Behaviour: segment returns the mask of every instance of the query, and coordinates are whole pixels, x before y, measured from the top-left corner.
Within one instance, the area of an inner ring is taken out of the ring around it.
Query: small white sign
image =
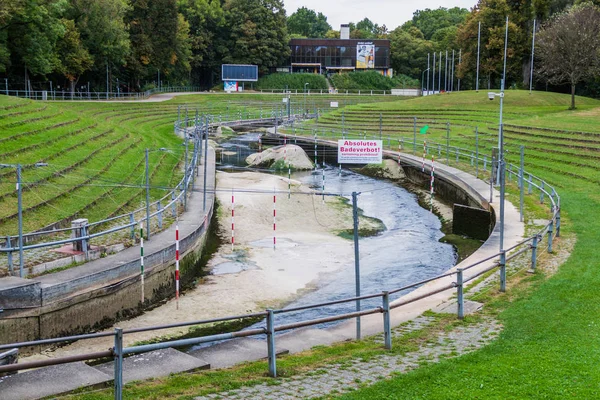
[[[333,101],[331,102],[330,103],[330,107],[333,108],[338,108],[339,105],[337,101]]]
[[[382,140],[356,140],[344,139],[342,140],[338,140],[338,163],[363,164],[380,164],[382,161]]]
[[[282,101],[283,103],[287,103],[288,99],[287,98],[283,98]]]

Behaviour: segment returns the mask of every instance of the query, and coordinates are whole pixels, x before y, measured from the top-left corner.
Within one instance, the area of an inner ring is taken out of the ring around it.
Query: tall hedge
[[[328,90],[327,80],[321,75],[306,73],[293,74],[285,73],[276,73],[260,77],[256,85],[256,89],[285,89],[287,84],[288,90],[303,90],[305,83],[310,83],[307,87],[311,90]]]

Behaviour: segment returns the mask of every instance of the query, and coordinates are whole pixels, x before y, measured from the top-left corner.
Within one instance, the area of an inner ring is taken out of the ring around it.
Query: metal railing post
[[[413,155],[416,155],[416,139],[417,121],[417,117],[413,117]]]
[[[269,377],[277,377],[276,368],[276,360],[275,341],[274,318],[274,314],[272,309],[268,309],[267,312],[266,324],[267,324],[266,330],[267,338],[268,349],[268,353]]]
[[[525,192],[524,183],[524,151],[525,147],[522,145],[520,148],[520,159],[519,178],[520,200],[520,222],[524,222],[524,190]]]
[[[539,235],[534,235],[532,243],[531,246],[532,253],[531,258],[531,267],[530,272],[533,273],[536,271],[537,259],[538,236]]]
[[[158,216],[157,214],[158,221],[158,225],[159,229],[162,229],[163,216],[162,213],[162,206],[160,200],[157,202],[157,206]]]
[[[114,400],[122,400],[123,378],[123,333],[121,328],[115,328],[114,349],[113,347],[114,361]]]
[[[506,290],[506,252],[507,251],[503,250],[500,253],[500,260],[499,264],[500,270],[500,292],[505,292]]]
[[[87,225],[83,225],[85,226],[81,227],[81,231],[82,241],[81,239],[82,251],[84,252],[86,262],[89,258],[89,252],[88,239],[85,239],[86,236],[88,236],[88,232]]]
[[[556,232],[555,237],[560,237],[560,230],[561,220],[560,213],[560,209],[557,205],[556,214]]]
[[[7,253],[7,257],[8,267],[10,273],[12,276],[13,270],[13,258],[12,251],[8,251]],[[6,246],[7,248],[11,248],[12,247],[10,235],[9,234],[6,238]]]
[[[478,126],[476,126],[475,131],[475,158],[476,174],[476,178],[478,178],[479,172],[479,149],[478,130]]]
[[[131,233],[130,232],[131,239],[134,239],[135,237],[135,221],[133,212],[131,212],[130,214],[129,212],[129,217],[131,228],[130,227]]]
[[[388,351],[392,349],[391,331],[390,315],[389,292],[384,290],[382,299],[383,313],[384,340],[385,347]]]
[[[171,200],[172,206],[171,204],[172,213],[172,217],[175,218],[176,218],[176,208],[175,193],[173,190],[171,193]]]
[[[554,222],[555,221],[551,220],[548,227],[548,247],[547,249],[548,253],[552,253],[553,249],[552,247],[553,235],[553,226]]]
[[[450,124],[451,123],[447,122],[446,127],[446,165],[449,165],[449,157],[450,139]]]
[[[457,269],[457,306],[458,304],[457,313],[458,319],[464,319],[464,306],[463,275],[463,271],[461,268]]]

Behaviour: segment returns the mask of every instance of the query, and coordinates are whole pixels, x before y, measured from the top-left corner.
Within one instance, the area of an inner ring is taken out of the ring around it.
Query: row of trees
[[[52,79],[55,83],[66,82],[72,91],[80,80],[91,81],[96,90],[102,90],[107,80],[112,92],[116,79],[120,79],[121,89],[140,90],[146,81],[157,81],[159,74],[162,80],[172,83],[190,82],[210,84],[216,81],[221,63],[255,63],[264,68],[285,64],[289,52],[285,10],[281,0],[22,0],[0,1],[0,72],[5,72],[11,82],[25,82],[42,83]],[[105,73],[110,76],[105,81]]]
[[[258,64],[263,72],[272,67],[287,65],[289,53],[288,41],[290,37],[339,37],[339,31],[332,29],[324,15],[303,7],[287,17],[281,0],[0,0],[0,73],[4,72],[11,82],[37,82],[47,86],[48,81],[69,85],[72,91],[79,81],[90,82],[95,90],[114,89],[117,78],[122,90],[141,90],[146,82],[167,81],[172,84],[191,83],[210,87],[219,82],[220,65],[224,63]],[[534,18],[540,28],[581,0],[480,0],[471,11],[461,8],[418,9],[411,20],[391,31],[367,19],[350,24],[350,37],[355,38],[388,38],[391,45],[391,65],[397,73],[420,79],[422,71],[426,68],[428,54],[461,49],[461,62],[456,67],[456,76],[462,79],[462,87],[467,89],[475,86],[475,79],[478,31],[481,25],[480,77],[496,87],[501,76],[505,17],[509,16],[508,84],[527,85],[529,81],[531,46]],[[546,57],[537,69],[545,82],[558,83],[550,69],[551,58]],[[596,54],[586,42],[586,48],[570,46],[584,55]],[[540,46],[559,39],[550,35],[545,38],[541,29]],[[572,36],[581,36],[580,24],[571,28]],[[593,78],[587,73],[578,75],[592,83]]]
[[[460,65],[456,65],[456,78],[462,79],[462,88],[473,89],[476,83],[478,36],[480,31],[480,61],[479,74],[482,85],[498,87],[502,75],[505,26],[505,19],[509,16],[509,34],[507,64],[507,86],[529,87],[534,19],[539,39],[536,47],[539,51],[535,61],[534,81],[539,85],[552,84],[567,84],[574,94],[576,82],[571,78],[579,75],[579,81],[586,80],[585,94],[599,96],[600,91],[592,89],[599,87],[593,71],[597,71],[598,46],[594,46],[600,39],[596,32],[600,26],[596,5],[600,4],[599,0],[585,2],[578,0],[481,0],[470,12],[456,8],[418,11],[414,13],[413,19],[390,33],[392,62],[395,72],[406,74],[415,78],[427,67],[427,55],[453,49],[462,54]],[[579,73],[567,72],[574,64],[579,65]]]

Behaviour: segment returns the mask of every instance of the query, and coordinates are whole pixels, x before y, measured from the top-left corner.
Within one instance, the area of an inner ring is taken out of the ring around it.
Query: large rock
[[[293,170],[309,170],[313,168],[313,163],[302,148],[296,145],[291,145],[289,144],[285,146],[279,146],[267,149],[262,152],[252,154],[246,158],[246,162],[251,166],[257,166],[281,168],[282,169],[287,168],[288,163]]]
[[[232,128],[225,126],[220,126],[218,127],[217,128],[215,134],[216,137],[221,137],[225,135],[230,135],[235,133],[235,132]]]

